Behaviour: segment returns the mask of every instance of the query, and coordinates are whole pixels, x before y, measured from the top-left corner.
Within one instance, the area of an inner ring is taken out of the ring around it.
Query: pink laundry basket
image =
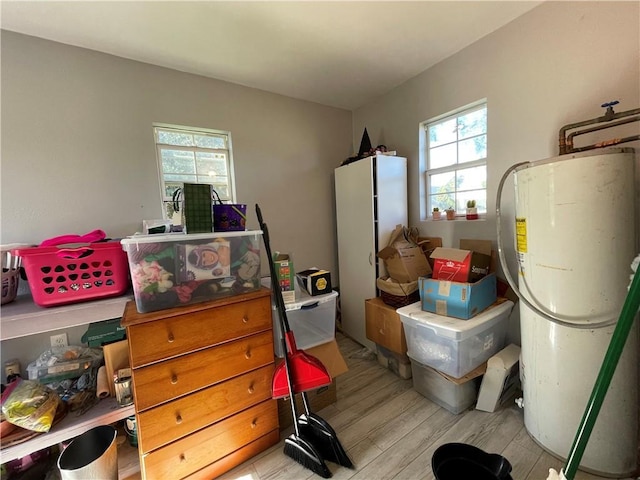
[[[122,295],[129,289],[129,269],[127,257],[119,241],[109,241],[67,248],[55,246],[37,247],[13,250],[13,253],[21,257],[23,265],[34,302],[43,307],[48,307]]]

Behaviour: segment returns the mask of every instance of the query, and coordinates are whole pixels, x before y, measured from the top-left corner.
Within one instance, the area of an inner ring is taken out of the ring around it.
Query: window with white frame
[[[459,216],[464,214],[468,201],[474,200],[478,213],[486,213],[487,147],[487,103],[483,102],[420,124],[424,137],[422,142],[426,163],[426,189],[427,211],[431,212],[436,206],[441,212],[452,207]]]
[[[172,218],[174,213],[174,193],[186,183],[211,184],[222,201],[226,203],[235,203],[235,193],[231,147],[231,139],[230,132],[186,127],[155,125],[154,130],[161,187],[166,218]]]

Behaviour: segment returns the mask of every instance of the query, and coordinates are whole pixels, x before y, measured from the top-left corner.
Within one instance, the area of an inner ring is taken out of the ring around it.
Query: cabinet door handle
[[[176,417],[176,424],[181,424],[183,420],[180,414],[177,414]]]
[[[177,384],[178,380],[178,378],[176,374],[172,374],[170,380],[173,385]]]
[[[372,258],[372,252],[370,252],[369,257],[369,264],[372,265],[373,265]]]
[[[242,322],[245,324],[247,324],[249,320],[246,315],[244,317],[243,315]]]
[[[173,343],[175,339],[175,338],[172,332],[169,332],[167,337],[168,343]]]

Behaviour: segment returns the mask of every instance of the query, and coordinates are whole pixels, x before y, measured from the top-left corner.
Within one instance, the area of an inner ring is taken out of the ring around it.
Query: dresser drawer
[[[220,477],[225,473],[269,448],[277,444],[280,440],[279,432],[274,430],[241,448],[202,469],[197,471],[185,478],[185,480],[209,480]],[[240,479],[249,480],[248,478],[240,477]],[[250,474],[249,477],[254,478]]]
[[[149,408],[223,381],[274,362],[272,331],[268,331],[234,341],[133,370],[134,399],[137,413]]]
[[[272,364],[240,376],[140,413],[138,417],[138,438],[140,450],[145,453],[178,439],[240,411],[271,398],[274,366]]]
[[[277,417],[277,408],[275,400],[267,400],[257,405],[150,453],[142,455],[141,459],[146,479],[152,480],[177,479],[183,478],[201,469],[257,439],[278,428]]]
[[[272,314],[270,298],[269,296],[238,303],[236,303],[143,323],[127,326],[127,332],[130,348],[130,360],[132,369],[158,361],[194,351],[259,332],[272,329]]]

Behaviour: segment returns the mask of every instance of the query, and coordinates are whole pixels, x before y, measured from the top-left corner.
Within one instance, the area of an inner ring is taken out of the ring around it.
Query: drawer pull
[[[251,352],[250,348],[248,349],[247,349],[245,353],[245,357],[246,359],[250,359],[252,355]]]
[[[251,428],[254,429],[257,427],[258,419],[254,419],[251,424]]]
[[[183,420],[180,414],[177,414],[176,417],[176,424],[181,424]]]
[[[186,457],[184,453],[181,453],[179,457],[181,463],[182,461],[182,463],[186,462]]]
[[[178,378],[176,374],[172,374],[171,379],[171,384],[176,385],[178,381]]]
[[[246,316],[243,316],[242,321],[245,324],[247,324],[249,320]]]
[[[252,383],[248,388],[248,392],[249,394],[253,394],[255,391],[254,385]]]
[[[168,343],[173,343],[175,339],[175,338],[172,332],[169,332],[168,336],[167,340],[168,338]]]

